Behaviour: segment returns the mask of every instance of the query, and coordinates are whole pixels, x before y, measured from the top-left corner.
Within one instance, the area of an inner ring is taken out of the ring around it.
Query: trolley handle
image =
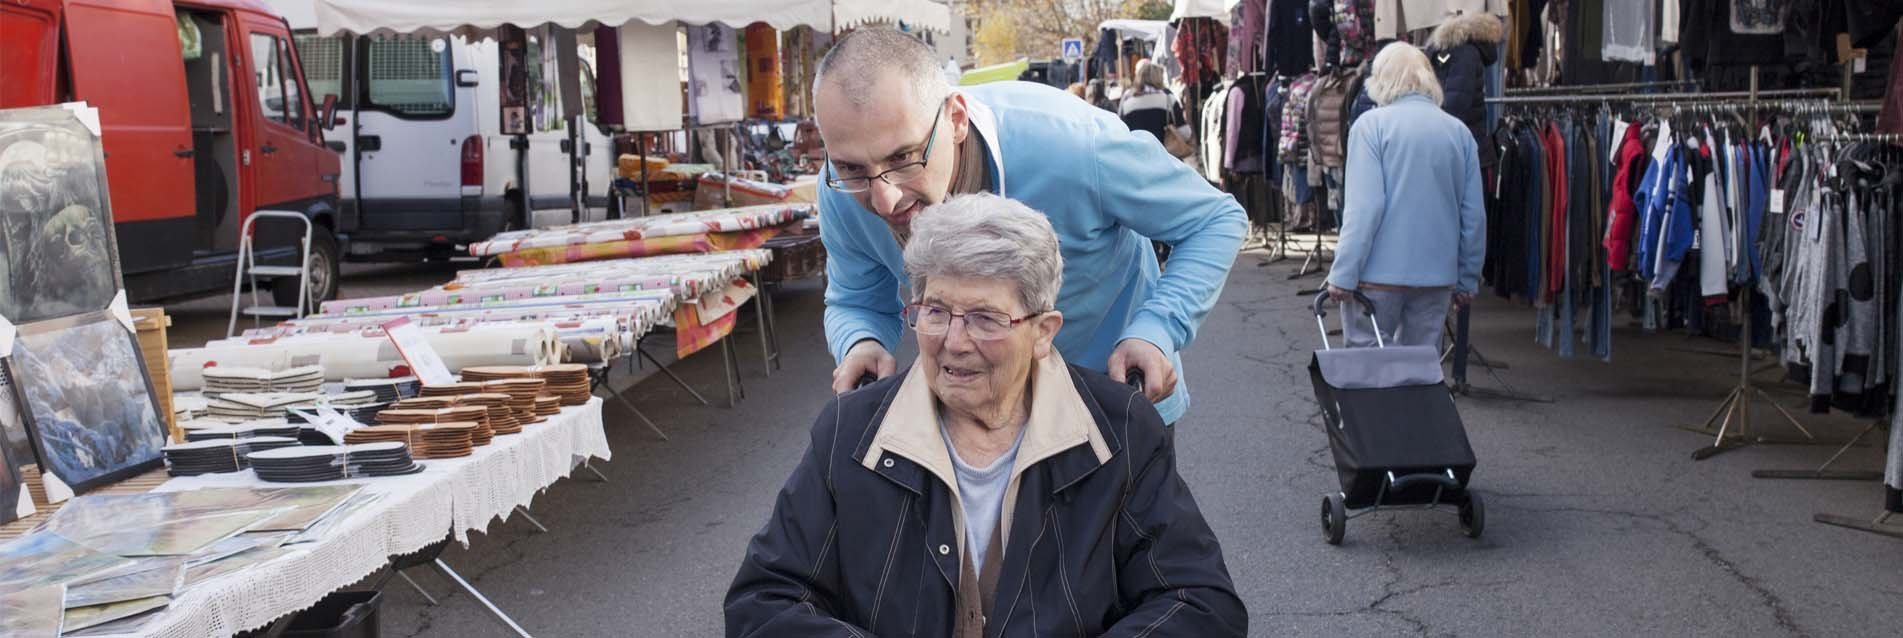
[[[1373,326],[1378,347],[1385,347],[1384,339],[1375,315],[1375,307],[1372,301],[1358,289],[1350,291],[1355,302],[1359,304]],[[1325,304],[1330,298],[1325,289],[1316,296],[1312,306],[1324,350],[1331,349],[1327,336],[1327,329],[1323,320],[1326,316]]]

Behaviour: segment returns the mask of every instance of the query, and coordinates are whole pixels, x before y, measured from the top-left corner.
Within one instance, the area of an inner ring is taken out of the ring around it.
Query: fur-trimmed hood
[[[1504,27],[1499,17],[1483,12],[1476,12],[1450,18],[1435,28],[1428,40],[1428,47],[1435,49],[1450,49],[1465,43],[1472,42],[1477,44],[1490,45],[1500,43],[1504,34]]]

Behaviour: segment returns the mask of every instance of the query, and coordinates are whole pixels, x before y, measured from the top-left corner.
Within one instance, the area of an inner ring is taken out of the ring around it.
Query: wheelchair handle
[[[853,389],[859,389],[876,382],[879,378],[874,374],[869,372],[867,373],[863,373],[854,383]]]
[[[1139,368],[1131,367],[1126,370],[1126,384],[1140,393],[1143,392],[1145,385],[1144,383],[1145,379],[1142,371]]]

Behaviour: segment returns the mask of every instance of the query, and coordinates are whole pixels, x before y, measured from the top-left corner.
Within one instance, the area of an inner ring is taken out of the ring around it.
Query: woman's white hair
[[[960,195],[923,211],[911,225],[912,235],[904,250],[904,266],[915,302],[922,294],[930,277],[947,276],[1000,280],[1015,284],[1019,299],[1028,313],[1053,310],[1062,283],[1063,263],[1054,229],[1046,217],[1020,202],[989,193]]]
[[[1385,106],[1405,95],[1413,94],[1428,97],[1437,105],[1443,102],[1443,94],[1439,81],[1426,55],[1419,49],[1407,43],[1394,42],[1381,49],[1373,60],[1370,75],[1366,82],[1368,93],[1377,105]]]

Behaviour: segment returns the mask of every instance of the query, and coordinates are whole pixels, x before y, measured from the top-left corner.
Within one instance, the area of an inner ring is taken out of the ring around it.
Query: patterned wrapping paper
[[[625,258],[707,253],[757,248],[776,235],[792,229],[797,222],[791,222],[779,226],[731,232],[668,236],[644,239],[623,240],[574,245],[529,248],[502,254],[497,257],[505,267],[516,267],[585,262]]]
[[[493,286],[445,288],[441,286],[417,292],[381,297],[370,297],[328,301],[320,307],[320,315],[348,314],[376,310],[455,306],[470,304],[538,298],[561,297],[657,290],[693,293],[704,283],[695,278],[669,275],[646,275],[636,277],[576,279],[535,283],[525,281]]]
[[[465,310],[435,311],[405,314],[401,311],[386,311],[392,314],[316,316],[286,322],[280,325],[297,328],[309,327],[335,332],[347,332],[366,326],[378,325],[399,316],[406,316],[419,326],[468,326],[489,323],[535,322],[560,324],[595,319],[611,319],[620,323],[626,331],[643,334],[662,318],[667,317],[678,302],[673,298],[660,299],[638,299],[620,303],[608,303],[595,305],[579,304],[514,308],[473,308]]]
[[[731,278],[763,267],[773,259],[773,251],[764,249],[748,249],[713,253],[672,255],[624,259],[578,264],[565,264],[468,270],[459,272],[454,281],[465,286],[504,280],[553,281],[579,277],[612,278],[659,274],[681,274],[703,270],[718,270],[722,279]]]
[[[469,250],[473,256],[491,256],[531,249],[631,241],[664,237],[727,233],[768,228],[803,219],[814,213],[812,204],[790,204],[786,205],[769,205],[668,214],[501,233],[489,240],[472,244]]]

